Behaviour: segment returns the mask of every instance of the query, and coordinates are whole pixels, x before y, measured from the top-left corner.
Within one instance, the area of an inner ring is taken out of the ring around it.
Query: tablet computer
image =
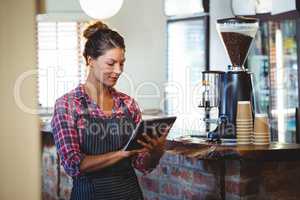
[[[140,121],[134,130],[133,133],[130,138],[126,145],[124,146],[123,150],[127,151],[139,149],[143,148],[143,146],[137,142],[137,140],[141,140],[145,142],[146,142],[142,134],[145,133],[150,137],[153,137],[155,133],[159,138],[168,126],[169,128],[168,132],[169,131],[173,125],[176,120],[177,116],[171,116],[169,117],[163,117],[150,119],[142,120]]]

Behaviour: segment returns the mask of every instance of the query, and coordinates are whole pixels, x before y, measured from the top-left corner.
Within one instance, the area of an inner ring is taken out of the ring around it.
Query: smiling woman
[[[80,85],[73,90],[58,98],[55,104],[54,115],[51,123],[55,142],[65,171],[73,178],[73,186],[71,194],[71,200],[104,199],[112,199],[119,200],[124,199],[139,200],[144,199],[133,168],[135,168],[145,173],[151,171],[157,164],[164,152],[164,145],[166,141],[166,133],[162,133],[162,137],[148,138],[144,137],[148,143],[141,144],[144,148],[137,150],[127,151],[121,150],[129,139],[135,126],[141,119],[141,112],[135,100],[129,96],[118,91],[114,87],[123,70],[125,59],[125,46],[123,37],[118,33],[99,21],[88,27],[83,33],[87,40],[85,44],[83,56],[84,56],[89,72],[85,83]]]

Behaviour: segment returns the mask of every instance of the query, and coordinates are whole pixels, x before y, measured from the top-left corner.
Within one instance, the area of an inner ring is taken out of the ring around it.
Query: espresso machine
[[[206,118],[205,116],[206,123],[210,123],[209,119],[209,112],[212,107],[218,107],[218,116],[216,129],[208,132],[208,139],[212,141],[221,141],[224,143],[227,141],[234,142],[236,139],[236,132],[235,128],[236,122],[237,105],[238,101],[250,101],[254,112],[254,96],[252,78],[251,73],[246,70],[244,66],[245,61],[249,52],[250,46],[254,39],[258,29],[258,23],[257,19],[251,18],[237,17],[235,18],[217,19],[217,30],[227,53],[230,59],[231,63],[228,67],[227,71],[206,71],[202,72],[202,87],[204,87],[199,107],[205,108]]]

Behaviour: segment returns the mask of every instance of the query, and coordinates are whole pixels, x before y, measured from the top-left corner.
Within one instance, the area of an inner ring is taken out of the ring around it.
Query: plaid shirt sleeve
[[[80,173],[80,164],[84,157],[84,155],[80,151],[79,139],[79,135],[76,128],[76,123],[74,118],[74,113],[72,113],[71,103],[67,97],[62,97],[56,101],[54,110],[54,114],[51,123],[54,139],[57,149],[58,153],[60,156],[62,164],[67,174],[71,176],[78,176]]]
[[[154,168],[146,165],[147,162],[145,161],[151,159],[150,154],[147,152],[143,152],[145,153],[140,153],[138,156],[133,159],[133,164],[134,168],[135,168],[144,174],[147,174],[151,172]],[[134,122],[137,124],[142,120],[142,117],[140,109],[136,101],[135,102],[134,98],[131,104],[129,109],[131,112],[132,113]]]

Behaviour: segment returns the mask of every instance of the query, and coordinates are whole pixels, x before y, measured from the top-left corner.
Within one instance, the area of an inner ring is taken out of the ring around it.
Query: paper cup
[[[269,136],[269,133],[265,132],[255,132],[254,130],[254,134],[253,132],[254,136]]]
[[[247,131],[241,132],[243,131],[239,131],[235,133],[240,136],[252,136],[253,134],[253,132],[251,131]]]
[[[237,135],[237,140],[252,140],[252,137],[251,136],[247,136]]]
[[[236,118],[237,123],[238,122],[243,122],[241,123],[246,122],[253,122],[253,118],[247,118],[239,119],[241,118]]]
[[[271,137],[268,135],[254,135],[254,138],[261,139],[269,138],[268,139]]]
[[[269,142],[270,140],[270,138],[254,138],[254,141],[257,142]]]
[[[252,128],[254,124],[252,122],[242,123],[236,122],[236,126],[252,126]]]
[[[251,105],[250,101],[238,101],[237,108],[237,113],[236,120],[238,121],[247,120],[251,120],[252,118],[252,112]]]
[[[252,143],[251,140],[245,141],[247,140],[243,141],[237,141],[238,144],[251,144]]]
[[[268,118],[266,114],[257,114],[255,115],[254,128],[254,132],[259,133],[269,133],[269,127]]]
[[[253,127],[251,126],[238,126],[237,125],[236,130],[253,130]]]
[[[236,122],[236,126],[250,126],[254,127],[254,123],[253,122],[249,122],[245,123]]]
[[[236,133],[249,133],[253,134],[253,129],[249,128],[250,129],[236,129]]]
[[[253,123],[248,123],[242,124],[236,123],[236,127],[253,127]]]
[[[253,133],[253,128],[251,127],[247,128],[236,128],[236,132],[249,132]]]
[[[253,143],[249,142],[241,142],[237,141],[237,144],[240,145],[251,145]]]
[[[238,119],[237,117],[236,121],[239,122],[243,123],[244,122],[253,122],[253,119],[252,118],[246,119],[247,118],[242,119]]]
[[[252,136],[253,135],[253,131],[249,130],[248,131],[244,130],[245,131],[238,130],[237,132],[236,130],[236,135],[245,135],[243,136],[247,135],[251,135]]]
[[[252,132],[253,134],[253,128],[251,127],[246,127],[244,128],[236,128],[236,132]]]
[[[254,137],[253,141],[258,142],[270,142],[270,138],[259,139],[255,138]]]
[[[237,128],[244,128],[249,127],[253,128],[253,124],[252,123],[244,124],[238,124],[237,122],[236,127]]]
[[[246,132],[242,133],[237,133],[237,137],[252,137],[252,133],[250,132]]]
[[[252,144],[257,145],[269,145],[271,144],[267,142],[265,143],[255,142]]]

